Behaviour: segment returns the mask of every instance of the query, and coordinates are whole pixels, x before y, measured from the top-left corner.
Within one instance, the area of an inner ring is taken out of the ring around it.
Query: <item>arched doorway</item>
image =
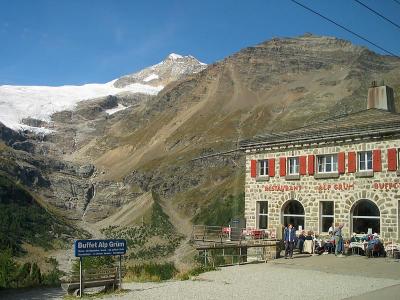
[[[301,225],[304,230],[305,218],[304,208],[303,206],[299,201],[295,200],[291,200],[287,202],[286,202],[282,208],[282,215],[283,223],[286,227],[288,224],[292,224],[297,230]]]
[[[380,212],[378,207],[375,203],[371,201],[366,199],[362,199],[354,204],[352,209],[351,216],[352,231],[356,233],[367,233],[369,228],[371,228],[373,233],[380,233]]]

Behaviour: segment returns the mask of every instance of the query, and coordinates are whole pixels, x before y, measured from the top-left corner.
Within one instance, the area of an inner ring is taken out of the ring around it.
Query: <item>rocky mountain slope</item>
[[[236,148],[238,141],[267,131],[272,132],[298,127],[328,116],[357,111],[365,108],[368,85],[373,80],[383,80],[395,88],[398,103],[400,82],[399,77],[400,59],[375,54],[369,50],[335,38],[308,35],[296,38],[275,39],[243,50],[209,67],[201,72],[169,85],[140,109],[134,110],[109,127],[102,136],[74,152],[73,161],[92,161],[101,172],[94,182],[95,186],[105,181],[120,182],[125,187],[134,187],[139,192],[153,190],[175,202],[184,213],[194,217],[208,208],[211,202],[227,198],[230,194],[237,195],[243,190],[243,170],[239,156],[223,156],[197,161],[191,159],[202,155]],[[94,197],[88,206],[87,217],[95,218],[99,203],[104,203],[103,199]]]
[[[39,194],[68,217],[106,227],[122,213],[138,207],[143,207],[132,215],[134,222],[125,221],[133,226],[151,214],[149,202],[142,202],[150,192],[158,197],[184,219],[190,218],[195,223],[223,224],[233,216],[243,214],[244,158],[239,152],[197,160],[197,157],[237,148],[238,141],[266,132],[276,132],[305,125],[325,117],[358,111],[366,107],[367,88],[372,80],[384,81],[394,88],[397,108],[400,112],[400,59],[376,54],[369,50],[335,38],[306,35],[301,37],[275,39],[247,48],[205,68],[201,65],[190,74],[173,77],[178,80],[166,83],[162,72],[152,77],[154,69],[117,80],[114,85],[123,86],[136,83],[165,84],[165,88],[155,96],[142,96],[127,94],[103,97],[78,104],[74,110],[58,112],[52,116],[53,133],[40,138],[32,135],[23,140],[14,139],[13,147],[21,147],[32,157],[46,157],[58,163],[53,164],[42,162],[47,167],[39,169],[48,186],[37,185]],[[178,61],[191,58],[168,57],[165,62]],[[106,113],[110,109],[116,109],[115,114]],[[118,111],[120,105],[127,108]]]

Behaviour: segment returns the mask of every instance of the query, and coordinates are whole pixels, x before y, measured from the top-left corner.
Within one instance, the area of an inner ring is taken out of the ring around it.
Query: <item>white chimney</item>
[[[369,87],[368,94],[367,109],[375,108],[378,109],[386,110],[391,112],[395,112],[394,97],[393,89],[390,87],[385,85],[379,86],[377,86],[375,81],[373,81],[370,88]]]

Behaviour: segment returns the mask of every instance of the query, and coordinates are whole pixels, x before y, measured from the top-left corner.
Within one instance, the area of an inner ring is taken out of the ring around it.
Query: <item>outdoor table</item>
[[[357,255],[360,255],[359,249],[360,251],[360,249],[364,251],[365,251],[365,243],[363,242],[351,242],[349,247],[352,249],[352,253],[354,256],[354,250],[357,249]]]

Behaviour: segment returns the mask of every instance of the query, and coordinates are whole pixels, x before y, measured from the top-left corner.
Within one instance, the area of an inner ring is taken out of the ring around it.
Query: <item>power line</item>
[[[325,16],[310,8],[305,5],[294,0],[289,0],[292,2],[310,11],[315,14],[332,23],[346,31],[354,35],[368,43],[385,52],[386,53],[395,57],[399,57],[397,55],[387,50],[373,42],[349,29],[342,25]]]
[[[378,12],[368,6],[362,2],[358,0],[353,0],[356,2],[372,12],[388,22],[392,24],[398,28],[400,29],[400,25],[397,24],[384,16]]]

